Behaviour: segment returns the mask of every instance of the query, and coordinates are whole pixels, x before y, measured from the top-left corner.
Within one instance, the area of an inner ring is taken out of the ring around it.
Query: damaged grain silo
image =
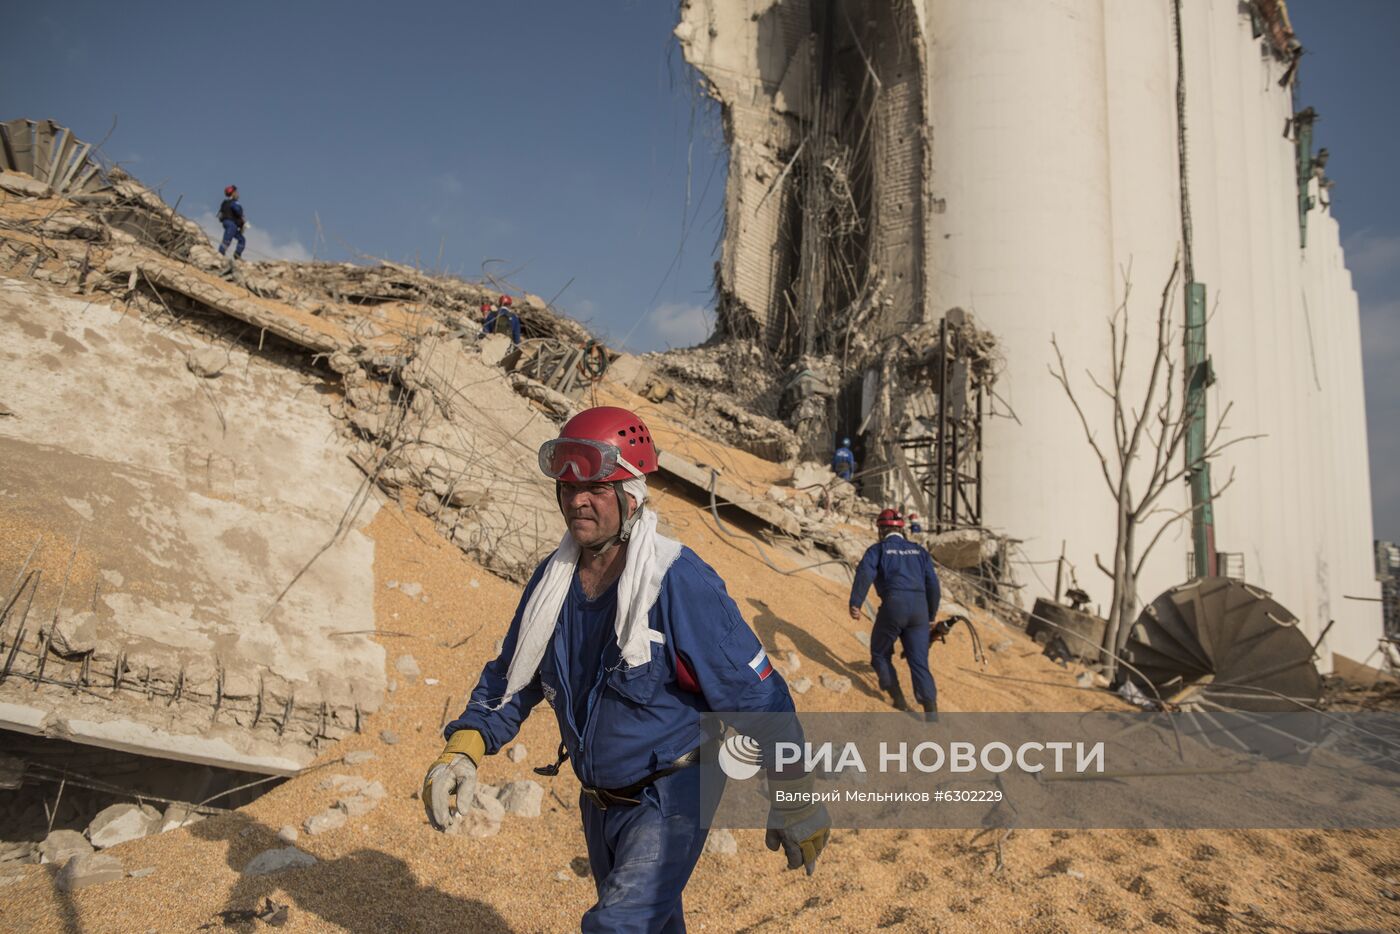
[[[1108,605],[1110,584],[1099,571],[1113,546],[1117,511],[1085,432],[1113,438],[1111,408],[1091,408],[1084,424],[1050,371],[1055,337],[1075,373],[1106,371],[1112,355],[1107,320],[1122,306],[1131,347],[1153,347],[1157,299],[1176,261],[1183,277],[1170,305],[1173,375],[1200,425],[1228,411],[1228,433],[1248,439],[1209,458],[1193,437],[1172,461],[1192,483],[1172,482],[1136,533],[1144,543],[1161,533],[1137,580],[1143,602],[1188,578],[1231,575],[1266,589],[1296,614],[1323,661],[1373,659],[1382,628],[1373,603],[1344,597],[1374,595],[1358,311],[1312,138],[1314,113],[1294,97],[1301,52],[1283,0],[1221,3],[1000,0],[685,0],[674,34],[721,110],[730,166],[717,277],[718,332],[705,348],[662,355],[661,371],[692,382],[698,354],[728,373],[714,385],[795,431],[803,458],[825,459],[843,435],[855,439],[865,495],[920,510],[936,529],[971,528],[1001,535],[1028,598],[1052,592],[1040,568],[1061,561],[1098,606]],[[1140,363],[1121,377],[1124,397],[1138,398],[1149,366]],[[1133,484],[1148,483],[1148,457],[1127,460]]]

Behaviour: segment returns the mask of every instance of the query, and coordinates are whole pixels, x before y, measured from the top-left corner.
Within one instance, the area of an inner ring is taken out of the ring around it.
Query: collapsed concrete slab
[[[0,631],[0,727],[163,757],[277,774],[294,772],[314,756],[318,744],[357,729],[362,715],[378,708],[385,684],[383,650],[373,643],[372,543],[356,530],[376,511],[333,418],[318,399],[319,377],[231,348],[219,379],[205,380],[185,368],[190,351],[212,346],[194,333],[173,331],[100,302],[65,299],[25,280],[0,280],[0,394],[15,416],[0,420],[0,540],[0,585],[11,604]]]

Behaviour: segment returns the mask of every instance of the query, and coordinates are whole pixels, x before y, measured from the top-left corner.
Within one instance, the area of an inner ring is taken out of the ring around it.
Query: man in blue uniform
[[[513,739],[522,721],[541,699],[553,707],[561,735],[561,757],[570,760],[583,788],[579,804],[598,901],[582,918],[583,931],[684,932],[682,892],[702,849],[715,802],[701,802],[698,759],[714,747],[711,711],[792,715],[791,694],[714,571],[689,549],[658,533],[656,513],[643,507],[647,494],[645,475],[656,470],[656,451],[646,424],[627,409],[600,406],[578,414],[539,452],[540,467],[557,483],[560,507],[568,529],[558,549],[532,574],[497,658],[486,665],[462,715],[444,728],[447,747],[425,776],[423,798],[430,824],[443,830],[454,821],[451,795],[465,811],[475,789],[477,766]],[[830,821],[822,805],[772,804],[766,845],[784,851],[790,869],[804,866],[810,875],[829,835]],[[770,769],[769,787],[782,787]]]
[[[902,711],[909,708],[893,667],[892,656],[896,640],[902,643],[910,670],[915,698],[921,705],[929,722],[937,721],[936,687],[928,663],[931,636],[942,637],[946,632],[946,626],[935,622],[941,597],[940,586],[931,557],[923,547],[903,538],[903,519],[895,509],[884,509],[876,521],[882,539],[867,549],[857,569],[849,600],[849,611],[852,619],[860,619],[860,611],[872,582],[881,600],[870,642],[872,664],[881,688],[890,694],[893,705]]]
[[[490,308],[483,302],[483,309],[486,313],[481,333],[482,337],[490,333],[510,333],[514,345],[519,345],[522,337],[520,319],[511,309],[513,301],[509,295],[503,295],[496,307]]]
[[[850,446],[851,442],[849,438],[843,438],[841,446],[837,448],[833,455],[832,462],[832,470],[843,480],[850,481],[854,475],[855,467],[855,458]]]
[[[223,227],[223,240],[217,252],[223,256],[231,241],[237,239],[237,245],[233,256],[235,260],[240,258],[246,246],[246,240],[243,233],[245,222],[244,210],[238,199],[237,186],[231,185],[225,188],[225,197],[220,206],[218,217]]]

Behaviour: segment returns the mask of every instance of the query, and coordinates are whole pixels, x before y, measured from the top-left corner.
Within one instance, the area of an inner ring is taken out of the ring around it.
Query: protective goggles
[[[562,482],[591,483],[606,480],[615,474],[619,466],[635,477],[644,476],[621,455],[620,449],[616,445],[589,439],[559,438],[547,442],[539,449],[539,466],[545,475]]]

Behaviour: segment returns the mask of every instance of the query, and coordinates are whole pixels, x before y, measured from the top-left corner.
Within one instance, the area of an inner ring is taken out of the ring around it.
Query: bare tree
[[[1138,606],[1137,580],[1147,558],[1167,530],[1205,503],[1175,511],[1157,505],[1166,489],[1186,477],[1193,466],[1181,456],[1191,421],[1186,412],[1185,379],[1179,379],[1175,350],[1181,345],[1171,318],[1181,268],[1178,256],[1161,294],[1151,367],[1139,406],[1132,405],[1124,385],[1129,362],[1129,299],[1132,291],[1131,266],[1124,272],[1123,297],[1108,320],[1111,342],[1111,371],[1107,385],[1086,369],[1087,380],[1110,402],[1113,438],[1111,451],[1101,442],[1072,386],[1060,345],[1052,334],[1057,364],[1050,367],[1051,374],[1063,387],[1078,416],[1086,437],[1100,462],[1103,478],[1116,504],[1116,527],[1111,571],[1095,558],[1101,570],[1113,579],[1113,592],[1101,656],[1111,678],[1116,660]],[[1229,446],[1260,435],[1243,436],[1222,442],[1220,437],[1232,404],[1226,404],[1206,437],[1203,459],[1208,462]],[[1164,516],[1152,537],[1139,549],[1136,537],[1139,526],[1156,516]],[[1134,463],[1145,458],[1151,467],[1140,490],[1133,489]],[[1233,470],[1225,482],[1211,492],[1211,502],[1235,480]]]

